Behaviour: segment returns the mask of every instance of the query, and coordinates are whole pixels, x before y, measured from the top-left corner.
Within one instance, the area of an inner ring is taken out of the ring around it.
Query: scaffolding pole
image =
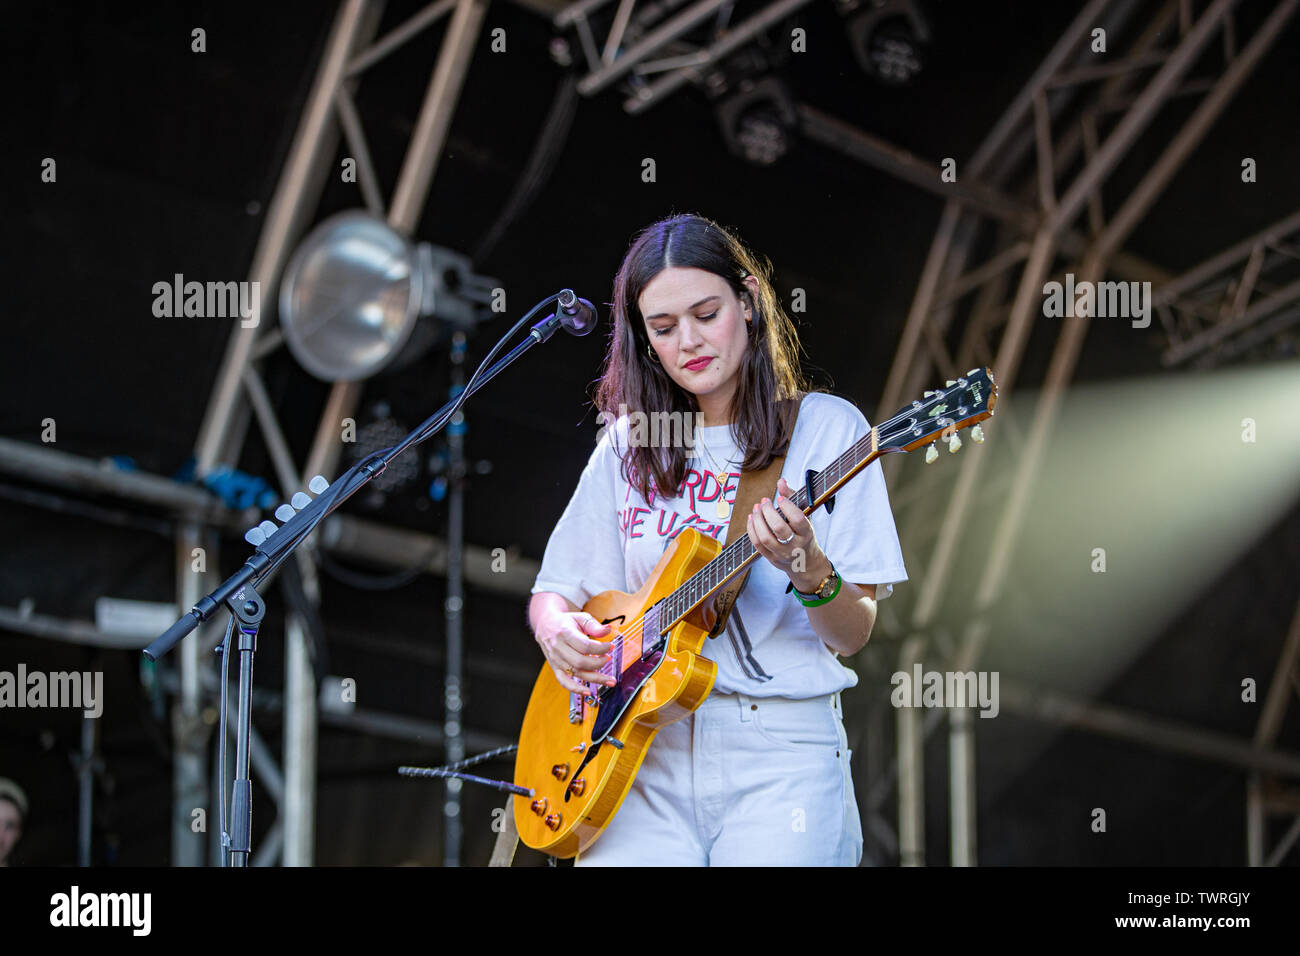
[[[1100,231],[1083,249],[1082,279],[1096,281],[1110,264],[1120,245],[1273,42],[1294,10],[1294,2],[1280,2],[1243,51],[1231,62],[1168,148],[1109,222],[1099,221],[1098,189],[1164,103],[1175,95],[1183,78],[1232,9],[1232,0],[1213,3],[1183,35],[1107,138],[1100,145],[1083,136],[1087,162],[1064,191],[1054,188],[1059,149],[1050,141],[1043,87],[1061,84],[1050,69],[1036,74],[1040,89],[1027,89],[1021,99],[1022,122],[1032,124],[1039,172],[1031,185],[1039,205],[1037,230],[1027,250],[1019,247],[973,281],[948,264],[963,251],[956,241],[964,213],[953,200],[945,209],[886,389],[885,410],[897,404],[902,388],[929,372],[932,350],[947,328],[929,328],[941,304],[950,305],[956,297],[941,292],[944,274],[953,275],[966,292],[980,287],[980,279],[1003,282],[1007,268],[1024,260],[1016,294],[1006,315],[993,364],[999,380],[1001,409],[1011,396],[1034,315],[1041,310],[1041,286],[1057,255],[1064,253],[1072,219],[1086,210]],[[1073,371],[1088,324],[1086,317],[1064,321],[1047,377],[979,586],[972,620],[961,635],[953,666],[960,672],[971,668],[987,636],[987,613],[1002,588],[1023,511],[1059,403]],[[975,453],[963,459],[921,583],[910,629],[914,637],[924,638],[933,626],[962,531],[974,498],[983,456]],[[973,742],[969,727],[958,722],[950,726],[950,769],[953,860],[974,863]],[[900,740],[917,749],[898,756],[900,794],[916,795],[921,789],[910,777],[920,772],[920,750],[925,734],[901,733]],[[1096,3],[1071,27],[1049,59],[1065,64],[1071,43],[1078,43],[1089,16],[1102,13]],[[955,354],[956,371],[978,363],[976,341],[969,328],[961,347],[953,354],[942,349],[940,359]],[[924,835],[900,825],[900,858],[913,859],[924,853]],[[905,808],[900,819],[924,820],[919,808]],[[971,322],[983,335],[992,323]],[[1011,134],[1010,124],[998,127],[1003,139]]]

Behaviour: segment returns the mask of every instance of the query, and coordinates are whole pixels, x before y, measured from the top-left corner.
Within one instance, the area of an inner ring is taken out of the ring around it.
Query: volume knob
[[[567,763],[553,765],[551,772],[553,776],[559,780],[563,780],[569,775],[569,764]]]
[[[553,831],[558,830],[562,821],[562,814],[558,813],[546,815],[545,820],[545,825]]]

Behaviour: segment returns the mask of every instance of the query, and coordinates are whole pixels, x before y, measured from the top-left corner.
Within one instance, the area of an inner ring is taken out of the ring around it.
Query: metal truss
[[[1205,348],[1220,358],[1292,323],[1299,314],[1300,283],[1277,280],[1297,252],[1288,242],[1300,224],[1291,217],[1178,278],[1120,247],[1280,33],[1297,4],[1282,1],[1245,45],[1240,47],[1232,0],[1213,1],[1198,14],[1189,0],[1172,0],[1153,10],[1132,0],[1092,0],[1081,11],[954,181],[940,179],[938,165],[806,104],[796,105],[799,134],[945,197],[946,204],[878,409],[887,414],[925,387],[981,364],[996,368],[1004,407],[1012,393],[1045,279],[1061,260],[1072,264],[1080,280],[1097,281],[1108,271],[1128,280],[1153,283],[1158,311],[1170,337],[1167,365]],[[724,60],[805,4],[800,0],[772,3],[732,28],[727,0],[700,0],[673,13],[678,4],[620,0],[611,18],[601,16],[609,0],[578,0],[554,16],[555,27],[576,31],[586,70],[577,91],[590,97],[623,80],[627,113],[639,114],[690,82],[715,92],[725,85]],[[1005,504],[991,559],[985,564],[975,616],[962,634],[950,636],[955,670],[971,669],[987,636],[986,610],[1001,593],[1028,492],[1041,463],[1045,443],[1089,326],[1087,317],[1064,321],[1028,434],[1003,434],[1018,446],[1019,462],[1009,484],[985,489]],[[875,708],[862,731],[878,745],[866,747],[871,782],[863,820],[878,846],[910,865],[924,860],[923,743],[943,718],[940,712],[895,711],[898,756],[890,767],[876,760],[888,709]],[[970,454],[959,471],[946,513],[909,506],[931,500],[948,469],[912,475],[893,503],[913,533],[932,545],[897,667],[907,672],[931,644],[944,582],[955,559],[965,515],[975,504],[981,458]],[[1011,710],[1094,730],[1203,755],[1263,772],[1246,758],[1251,745],[1136,714],[1023,688],[1006,695]],[[975,863],[974,739],[970,711],[954,710],[949,721],[952,863]],[[1101,187],[1162,109],[1175,100],[1198,96],[1201,101],[1157,161],[1110,216],[1103,207]],[[1216,37],[1223,50],[1217,75],[1188,75]],[[879,812],[897,778],[899,824],[896,832]],[[1104,58],[1092,54],[1089,41],[1096,27],[1104,28],[1110,45]],[[1243,260],[1242,276],[1234,283],[1214,279]],[[1262,789],[1252,791],[1254,813],[1266,804]],[[905,466],[900,457],[883,462],[890,475]],[[597,20],[607,21],[604,44],[597,44]],[[1275,755],[1293,773],[1294,757]],[[993,249],[975,263],[976,250]]]
[[[0,438],[0,471],[25,482],[42,484],[67,494],[28,493],[12,486],[0,485],[0,496],[55,511],[75,510],[81,514],[116,526],[133,525],[170,535],[177,524],[197,519],[209,530],[238,535],[258,519],[258,510],[240,511],[229,507],[209,490],[138,471],[124,471],[105,467],[101,462],[26,442]],[[446,575],[448,559],[445,546],[434,536],[337,512],[326,519],[318,530],[319,547],[326,552],[357,558],[369,564],[397,568],[420,567],[429,574]],[[515,597],[528,597],[540,563],[521,555],[510,554],[506,571],[492,571],[493,555],[487,547],[466,547],[466,578],[477,587]],[[73,504],[73,496],[107,496],[154,507],[169,517],[162,522],[123,512],[106,505]],[[140,646],[136,637],[127,645],[93,631],[60,628],[68,639],[106,647]]]
[[[342,0],[259,240],[249,276],[264,289],[275,290],[292,245],[312,216],[332,162],[340,128],[357,167],[358,185],[367,208],[401,233],[411,235],[418,225],[487,7],[486,0],[443,0],[429,5],[388,34],[373,42],[383,4],[369,0]],[[284,498],[303,487],[302,476],[333,473],[341,452],[341,422],[352,414],[362,394],[361,383],[338,383],[330,390],[311,449],[301,470],[294,463],[257,369],[259,361],[283,344],[278,329],[238,328],[233,331],[196,443],[197,472],[202,476],[219,462],[237,460],[251,409],[270,454]],[[392,196],[385,203],[357,107],[355,91],[364,73],[400,46],[449,14],[438,55]],[[317,723],[316,688],[307,650],[307,625],[296,612],[289,615],[286,632],[283,831],[283,863],[309,866],[313,858]],[[458,602],[448,601],[448,708],[447,752],[451,760],[462,756],[465,743],[459,715],[460,660]],[[183,559],[199,529],[190,525],[179,544],[180,605],[186,608],[203,593],[207,583],[190,574]],[[197,639],[189,639],[190,650],[182,659],[182,711],[198,708]],[[460,849],[459,787],[449,785],[446,806],[446,860],[456,862]],[[310,544],[296,552],[306,594],[314,604],[320,596]],[[177,792],[198,788],[197,759],[178,761]],[[191,844],[183,820],[178,819],[173,846]],[[193,741],[178,733],[178,754],[193,751]],[[173,862],[195,862],[192,850],[178,850]]]
[[[812,0],[777,0],[734,26],[729,23],[735,0],[700,0],[667,17],[679,3],[629,0],[620,0],[605,33],[605,42],[598,48],[596,41],[596,15],[613,0],[580,0],[565,7],[554,16],[553,23],[561,31],[571,27],[576,31],[587,71],[578,84],[578,93],[592,97],[624,78],[631,94],[623,104],[628,114],[638,114],[654,106],[686,84],[710,80],[710,75],[728,58],[782,20],[810,4]],[[691,38],[705,34],[704,42]]]
[[[1280,338],[1300,319],[1300,210],[1211,258],[1159,288],[1152,299],[1168,338],[1168,345],[1162,357],[1165,366],[1188,364],[1198,368],[1213,367]]]
[[[1082,10],[953,182],[940,179],[938,165],[803,103],[796,106],[799,134],[944,197],[947,202],[878,409],[886,414],[932,383],[986,363],[997,370],[1004,407],[1011,395],[1045,279],[1060,261],[1073,263],[1080,280],[1096,281],[1109,271],[1127,280],[1150,282],[1170,343],[1165,362],[1172,365],[1203,349],[1220,359],[1296,321],[1300,283],[1278,283],[1298,251],[1290,244],[1300,220],[1291,217],[1178,278],[1120,247],[1291,18],[1296,3],[1279,2],[1263,26],[1240,48],[1231,0],[1210,3],[1198,16],[1188,0],[1169,1],[1153,11],[1131,0],[1092,0]],[[800,0],[770,4],[732,28],[727,22],[733,7],[724,0],[701,0],[669,16],[678,4],[621,0],[611,18],[601,16],[609,0],[579,0],[555,15],[556,28],[576,30],[586,69],[577,91],[590,97],[623,80],[627,113],[639,114],[690,82],[718,89],[725,59],[804,5]],[[971,668],[988,633],[980,612],[997,600],[1049,430],[1080,351],[1088,318],[1064,322],[1028,434],[1002,433],[1018,446],[1020,458],[1009,485],[989,486],[987,498],[1007,501],[991,558],[985,566],[974,618],[964,634],[954,635],[956,670]],[[965,514],[974,506],[981,458],[967,456],[945,513],[910,506],[933,500],[949,469],[914,474],[894,499],[895,509],[932,549],[897,667],[907,672],[931,644],[943,586],[956,555]],[[922,744],[941,721],[940,712],[895,711],[898,756],[892,766],[872,766],[864,822],[879,846],[909,865],[924,861]],[[1139,728],[1147,742],[1240,765],[1251,745],[1139,715],[1025,689],[1007,694],[1010,710],[1131,738]],[[1125,200],[1108,217],[1100,190],[1161,109],[1177,99],[1202,97],[1180,132]],[[953,863],[975,863],[974,738],[969,711],[954,710],[949,724]],[[1217,36],[1223,61],[1217,76],[1188,75]],[[895,832],[879,811],[897,779],[900,824]],[[889,710],[874,709],[863,733],[878,740]],[[1110,46],[1104,58],[1091,53],[1089,42],[1096,27],[1105,29]],[[904,463],[892,457],[883,463],[892,476]],[[1228,283],[1218,275],[1235,267],[1242,275]],[[609,22],[598,45],[597,18]],[[881,747],[866,747],[869,765]],[[975,263],[976,250],[993,249]]]
[[[1281,255],[1296,223],[1287,219],[1178,280],[1122,251],[1121,246],[1277,38],[1297,7],[1296,0],[1277,2],[1255,34],[1241,46],[1233,15],[1236,0],[1213,0],[1197,16],[1190,2],[1167,2],[1134,30],[1138,6],[1118,0],[1093,0],[1084,7],[958,176],[965,186],[950,191],[879,406],[889,413],[913,392],[978,365],[992,365],[999,379],[1001,408],[1012,402],[1029,333],[1042,310],[1042,285],[1063,260],[1080,281],[1098,282],[1109,271],[1170,291],[1161,299],[1166,315],[1193,302],[1204,318],[1203,300],[1191,292],[1244,256],[1246,273],[1234,287],[1218,341],[1266,315],[1281,316],[1298,295],[1293,283],[1274,289],[1260,285],[1268,251]],[[948,658],[954,671],[972,670],[989,633],[988,611],[1002,594],[1015,544],[1058,408],[1073,374],[1090,318],[1053,319],[1058,337],[1028,429],[1024,435],[1003,434],[1015,443],[1017,458],[1009,485],[983,506],[1002,509],[980,573],[974,607],[952,642]],[[974,452],[953,467],[914,474],[894,501],[899,512],[919,511],[916,503],[935,500],[937,487],[952,478],[947,503],[919,538],[930,544],[896,666],[906,672],[935,644],[937,617],[968,515],[976,505],[985,457]],[[925,859],[923,743],[944,713],[895,709],[897,747],[898,853],[903,865],[920,865]],[[973,720],[969,709],[952,709],[948,714],[952,864],[976,863]],[[1181,128],[1113,213],[1103,209],[1101,187],[1165,105],[1185,96],[1201,97]],[[1151,720],[1132,713],[1110,713],[1103,722],[1095,705],[1043,706],[1050,695],[1026,691],[1004,696],[1004,706],[1028,715],[1123,736]],[[866,160],[917,179],[915,158],[821,122],[818,128],[855,148]],[[1203,730],[1171,728],[1148,744],[1191,750],[1209,759],[1228,759]],[[1189,76],[1217,36],[1223,48],[1216,76]],[[1104,61],[1089,54],[1090,31],[1099,26],[1106,29],[1110,48]],[[1211,337],[1183,322],[1178,356]],[[888,785],[874,788],[866,808],[875,832]],[[1263,815],[1264,784],[1252,784],[1252,821]],[[1293,659],[1269,689],[1285,688],[1295,667]],[[924,185],[944,192],[932,163]],[[1274,737],[1262,733],[1254,745],[1267,753]],[[897,457],[883,463],[891,474],[905,466]],[[975,263],[976,250],[993,249]]]
[[[1004,404],[1011,400],[1044,279],[1061,259],[1083,280],[1111,273],[1154,283],[1171,365],[1209,354],[1224,358],[1259,330],[1277,331],[1293,317],[1297,283],[1277,278],[1293,255],[1297,216],[1290,217],[1176,279],[1120,247],[1292,16],[1300,0],[1283,0],[1240,49],[1232,15],[1237,0],[1213,0],[1198,16],[1189,0],[1169,0],[1133,32],[1142,5],[1133,0],[1090,0],[952,183],[940,180],[937,165],[802,104],[798,108],[802,134],[945,197],[945,205],[879,406],[889,413],[913,393],[980,363],[995,367]],[[418,223],[485,11],[485,0],[439,0],[376,41],[380,2],[342,0],[263,227],[248,277],[272,291],[296,240],[312,219],[341,134],[357,162],[359,191],[368,208],[408,235]],[[609,0],[527,0],[526,5],[577,31],[587,70],[578,91],[591,96],[626,78],[628,113],[640,113],[689,82],[705,81],[722,61],[809,1],[782,0],[726,30],[731,0],[698,0],[672,15],[681,0],[619,0],[603,46],[597,45],[593,21]],[[259,373],[259,363],[282,344],[279,330],[235,328],[195,443],[199,474],[238,457],[252,419],[257,421],[285,497],[302,487],[302,476],[334,471],[340,454],[340,425],[360,400],[359,384],[334,385],[303,468],[296,467]],[[1275,777],[1295,773],[1295,757],[1272,750],[1300,658],[1300,612],[1298,607],[1253,742],[1224,741],[1197,729],[1159,725],[1154,744],[1247,767],[1250,862],[1276,862],[1300,836],[1300,821],[1269,854],[1264,847],[1265,813],[1300,814],[1300,791],[1281,789]],[[284,772],[259,758],[258,775],[276,793],[281,815],[260,862],[312,863],[317,722],[342,719],[318,712],[303,620],[291,613],[286,638]],[[893,709],[898,756],[890,765],[882,757],[891,707],[880,706],[862,727],[870,780],[863,823],[876,845],[910,865],[924,862],[923,743],[944,715]],[[385,204],[356,105],[356,87],[367,68],[450,13],[442,45],[393,195]],[[0,446],[0,464],[24,477],[62,473],[68,490],[96,487],[161,504],[177,517],[177,603],[184,612],[217,581],[190,571],[191,548],[204,546],[215,569],[215,528],[239,526],[241,518],[201,490],[107,473],[87,461],[32,459],[60,452]],[[987,637],[986,610],[998,599],[1042,450],[1089,325],[1084,317],[1064,320],[1031,425],[1016,440],[1020,457],[981,579],[974,615],[952,642],[954,667],[971,669]],[[983,456],[968,453],[956,468],[920,471],[893,500],[901,520],[952,476],[947,508],[931,522],[926,560],[897,666],[907,670],[936,639],[935,620],[969,510],[975,506]],[[201,864],[204,840],[190,830],[189,808],[209,805],[207,734],[198,720],[205,691],[201,655],[215,640],[206,629],[181,643],[175,740],[173,864]],[[1113,214],[1103,208],[1100,188],[1159,111],[1176,98],[1204,94],[1181,130]],[[969,710],[952,710],[949,722],[953,864],[975,863],[974,739]],[[320,546],[391,561],[396,550],[441,572],[447,565],[432,539],[335,514],[322,529]],[[1020,713],[1128,737],[1154,727],[1150,718],[1021,688],[1003,705]],[[437,729],[392,714],[354,723],[372,733],[437,735]],[[1217,38],[1223,47],[1222,70],[1214,77],[1188,77],[1189,70]],[[1105,26],[1113,48],[1102,64],[1086,49],[1090,30]],[[311,550],[299,549],[305,591],[315,600],[319,591]],[[88,636],[76,622],[43,621],[45,633]],[[891,827],[881,811],[896,778],[899,826]],[[472,547],[467,576],[501,586],[503,576],[477,573]],[[0,608],[7,626],[23,627],[23,615]],[[1122,54],[1113,47],[1120,36],[1134,36]],[[892,475],[903,455],[883,462]],[[1176,25],[1173,45],[1160,41]]]
[[[1279,773],[1257,768],[1248,777],[1246,791],[1246,825],[1248,866],[1278,865],[1300,839],[1300,788],[1293,786],[1288,788],[1281,782]],[[1273,677],[1269,684],[1253,740],[1253,746],[1259,752],[1265,752],[1274,747],[1292,692],[1300,697],[1300,601],[1298,601]],[[1291,816],[1294,820],[1270,852],[1266,848],[1266,818],[1268,814]]]
[[[140,472],[105,468],[101,462],[24,442],[0,438],[0,471],[28,484],[39,483],[49,490],[33,491],[13,485],[0,485],[0,497],[56,512],[73,513],[119,527],[126,526],[166,536],[198,519],[209,554],[214,554],[219,532],[236,535],[256,521],[257,512],[233,510],[208,490]],[[322,524],[318,537],[321,550],[375,564],[407,569],[419,567],[431,574],[446,576],[450,559],[444,543],[427,534],[383,525],[347,514],[333,514]],[[45,639],[118,650],[137,649],[157,635],[153,633],[126,634],[102,632],[94,622],[64,619],[21,608],[0,607],[0,628]],[[211,726],[197,715],[191,720],[177,707],[172,728],[188,749],[176,755],[175,773],[189,788],[174,795],[182,808],[211,807],[207,794],[221,787],[214,760],[204,759],[214,742]],[[353,731],[435,747],[446,745],[443,725],[396,714],[358,707],[346,712],[321,709],[319,722]],[[253,865],[274,865],[283,853],[287,807],[283,774],[271,749],[253,728],[250,753],[253,771],[279,815],[253,855]],[[494,571],[491,551],[471,545],[465,548],[465,578],[479,587],[517,600],[526,599],[538,570],[537,562],[515,554],[503,573]],[[447,660],[436,648],[419,648],[368,633],[363,640],[367,652],[444,668]],[[470,659],[467,668],[471,674],[527,688],[535,681],[535,670],[489,659]],[[254,687],[253,706],[258,713],[284,717],[285,695]],[[88,504],[81,496],[116,499],[153,508],[165,516],[161,519],[121,510],[107,503]],[[506,742],[492,734],[470,728],[464,731],[465,744],[477,750],[495,749]],[[210,668],[195,672],[204,699],[214,697],[218,678]],[[209,820],[207,856],[216,861],[221,853],[219,828]],[[162,674],[162,689],[180,699],[182,676],[179,671]],[[213,643],[220,635],[207,630],[198,655],[210,660]],[[86,826],[79,829],[79,859],[89,860]],[[177,562],[189,573],[190,552],[182,545]],[[83,784],[82,817],[88,812],[90,796]],[[202,862],[203,837],[199,841],[195,863]],[[335,635],[335,640],[355,640],[347,634]],[[92,764],[83,756],[79,769]]]

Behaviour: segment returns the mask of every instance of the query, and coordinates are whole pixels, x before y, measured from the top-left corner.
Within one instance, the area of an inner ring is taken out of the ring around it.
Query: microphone
[[[565,289],[560,294],[557,301],[559,307],[561,323],[567,332],[576,336],[586,336],[596,327],[598,321],[594,307],[588,300],[578,298],[571,289]]]

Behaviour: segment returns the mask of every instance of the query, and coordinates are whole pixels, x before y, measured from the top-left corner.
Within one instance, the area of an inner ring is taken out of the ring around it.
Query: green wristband
[[[834,599],[839,593],[842,583],[842,578],[838,571],[833,571],[836,579],[834,589],[829,596],[822,598],[805,599],[799,591],[795,590],[793,592],[803,606],[808,607],[816,607],[824,605]]]

